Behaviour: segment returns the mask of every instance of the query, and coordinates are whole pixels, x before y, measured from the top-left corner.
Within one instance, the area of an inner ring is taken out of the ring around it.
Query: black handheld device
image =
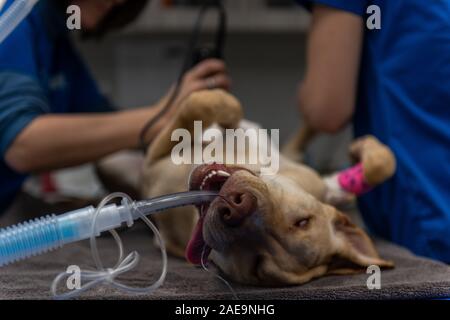
[[[186,72],[203,60],[210,58],[224,59],[224,51],[226,39],[227,21],[227,16],[225,8],[221,0],[206,0],[201,8],[189,41],[185,58],[180,72],[177,79],[175,87],[165,106],[161,110],[161,111],[148,121],[140,132],[139,141],[142,149],[145,153],[147,146],[145,139],[146,134],[165,113],[169,110],[179,93],[182,80]],[[211,44],[200,43],[202,24],[206,13],[212,9],[216,9],[218,13],[218,23],[215,35],[215,41]]]
[[[192,37],[190,42],[191,52],[190,51],[191,58],[191,62],[188,66],[189,69],[205,59],[211,58],[224,59],[224,50],[226,38],[227,18],[225,9],[221,0],[209,0],[201,9],[196,24],[192,33]],[[213,42],[211,43],[201,43],[200,39],[202,23],[207,12],[213,9],[217,10],[218,18],[218,22]]]

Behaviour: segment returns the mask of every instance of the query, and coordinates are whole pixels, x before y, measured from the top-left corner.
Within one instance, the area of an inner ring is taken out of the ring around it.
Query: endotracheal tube
[[[211,202],[219,195],[215,192],[203,191],[191,191],[153,198],[149,200],[133,201],[126,195],[122,193],[111,194],[104,199],[97,208],[91,206],[66,213],[58,216],[50,215],[0,230],[0,267],[5,265],[61,247],[66,244],[90,238],[92,255],[97,267],[98,271],[83,272],[84,280],[93,280],[80,290],[62,295],[56,295],[56,286],[64,274],[58,276],[52,286],[52,290],[55,296],[61,298],[67,298],[72,297],[100,282],[107,280],[117,288],[137,293],[148,293],[161,285],[165,277],[167,260],[164,244],[156,228],[146,216],[146,215],[177,207]],[[120,238],[114,230],[125,222],[130,228],[136,219],[142,219],[152,230],[158,238],[163,257],[163,271],[159,280],[152,286],[145,288],[132,288],[113,281],[114,277],[133,268],[139,260],[139,256],[135,251],[123,259],[123,250]],[[100,260],[96,245],[96,237],[105,231],[110,231],[119,246],[120,257],[115,267],[111,269],[104,269]],[[121,198],[123,202],[119,205],[107,203],[116,198]]]

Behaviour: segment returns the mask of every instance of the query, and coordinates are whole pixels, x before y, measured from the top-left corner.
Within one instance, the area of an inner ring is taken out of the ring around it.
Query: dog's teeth
[[[202,182],[200,186],[200,190],[202,190],[205,186],[206,182],[211,178],[217,175],[224,176],[228,177],[229,176],[231,175],[226,172],[221,170],[215,171],[217,170],[213,170],[210,172],[204,177]]]
[[[231,176],[230,175],[229,173],[222,170],[218,170],[217,173],[217,175],[227,177]]]
[[[205,176],[201,184],[200,188],[203,189],[203,187],[204,187],[206,183],[209,178],[209,176]]]
[[[213,171],[209,173],[208,176],[210,178],[216,175],[216,173],[217,172]]]

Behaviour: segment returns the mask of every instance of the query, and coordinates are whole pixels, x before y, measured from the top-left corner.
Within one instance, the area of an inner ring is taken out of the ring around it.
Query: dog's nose
[[[227,225],[231,227],[235,227],[240,225],[243,221],[255,211],[257,203],[256,197],[252,194],[248,192],[233,192],[226,195],[224,200],[217,209],[223,222]]]

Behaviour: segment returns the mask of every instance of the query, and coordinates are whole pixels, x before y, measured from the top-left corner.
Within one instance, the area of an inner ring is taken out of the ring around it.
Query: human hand
[[[194,92],[202,90],[220,88],[228,91],[231,86],[231,80],[228,74],[225,63],[221,60],[215,59],[208,59],[201,62],[188,71],[182,78],[177,96],[173,104],[176,107],[172,109],[177,109],[176,106],[179,106],[182,101]],[[173,87],[165,98],[169,98],[175,88]]]
[[[230,89],[231,83],[230,77],[228,76],[225,63],[221,60],[215,59],[208,59],[201,62],[185,73],[179,85],[178,91],[174,99],[173,97],[175,86],[173,86],[167,94],[160,100],[155,109],[150,110],[153,114],[154,110],[160,112],[167,107],[169,107],[154,124],[143,132],[141,132],[141,141],[143,136],[153,136],[163,128],[171,118],[183,101],[194,92],[207,89],[213,89],[220,88],[228,91]],[[151,140],[150,138],[146,138],[145,141]],[[145,132],[150,130],[152,128],[151,132]]]

